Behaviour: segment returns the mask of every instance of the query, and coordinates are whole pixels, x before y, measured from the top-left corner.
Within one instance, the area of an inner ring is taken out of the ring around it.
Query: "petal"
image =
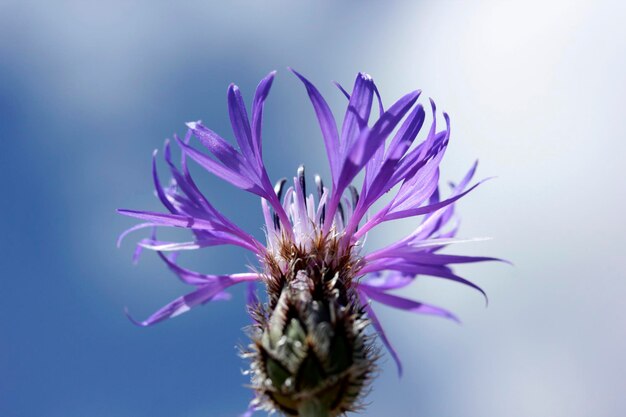
[[[156,156],[158,152],[156,149],[153,153],[152,164],[152,173],[154,185],[159,199],[166,208],[172,213],[177,213],[176,209],[169,200],[166,195],[161,185],[158,175],[156,160]]]
[[[188,196],[190,201],[191,201],[209,213],[213,214],[218,218],[220,214],[209,202],[196,185],[191,176],[188,170],[186,162],[187,158],[184,149],[181,153],[181,164],[183,169],[183,173],[181,173],[171,160],[171,149],[169,141],[166,141],[164,148],[164,157],[172,175],[176,182],[176,184],[184,194]],[[191,136],[191,129],[188,132],[188,138],[186,138],[184,143],[188,143],[188,140]],[[175,135],[175,139],[178,143],[181,140]]]
[[[339,167],[339,138],[337,130],[337,126],[333,115],[328,105],[319,92],[308,80],[296,71],[290,68],[290,69],[304,84],[317,116],[324,140],[332,175],[333,183],[336,184]]]
[[[398,212],[419,207],[437,190],[439,179],[439,158],[431,161],[411,179],[403,183],[395,197],[393,198],[391,207],[389,212]]]
[[[261,161],[262,155],[262,134],[261,132],[264,103],[268,95],[277,71],[271,71],[259,84],[256,90],[252,108],[252,127],[253,149],[258,161]]]
[[[254,178],[258,178],[257,171],[248,166],[252,158],[249,154],[243,156],[224,139],[198,121],[199,122],[190,122],[186,125],[200,141],[224,166],[233,171],[241,174],[246,173]]]
[[[353,141],[353,145],[347,149],[346,158],[343,165],[340,176],[337,181],[337,193],[342,193],[348,185],[365,165],[373,155],[384,142],[389,135],[416,101],[419,95],[419,91],[415,91],[404,96],[391,106],[379,119],[371,129],[366,129],[362,131],[357,139]]]
[[[370,320],[372,325],[378,334],[383,344],[387,349],[391,355],[397,366],[398,374],[400,376],[402,376],[402,364],[396,350],[391,344],[385,333],[383,328],[374,311],[368,301],[369,299],[367,295],[362,291],[358,291],[359,297],[361,304],[368,316]]]
[[[371,178],[368,182],[368,189],[367,198],[370,205],[383,194],[394,186],[398,182],[389,181],[396,170],[396,166],[400,160],[412,143],[421,129],[425,118],[425,113],[422,106],[418,104],[404,122],[400,129],[391,142],[379,169],[371,174]],[[398,177],[397,181],[401,180]]]
[[[360,272],[364,274],[367,273],[389,270],[398,271],[408,275],[425,275],[453,281],[470,287],[481,293],[488,304],[488,298],[484,290],[470,281],[455,274],[447,267],[420,264],[401,259],[385,259],[367,264]]]
[[[158,213],[149,211],[142,211],[122,209],[118,209],[117,212],[123,215],[149,221],[154,225],[157,225],[183,228],[201,230],[215,230],[214,224],[210,221],[183,215]]]
[[[144,228],[153,227],[156,225],[155,224],[151,222],[146,222],[148,223],[141,223],[134,226],[122,232],[119,236],[116,243],[118,248],[122,246],[121,245],[123,241],[126,237],[129,234],[137,230],[143,229]]]
[[[184,283],[192,285],[203,285],[221,283],[227,283],[234,280],[237,281],[235,283],[246,281],[251,281],[259,279],[259,275],[255,273],[244,273],[229,275],[222,275],[204,274],[184,268],[174,262],[174,256],[169,257],[160,252],[158,252],[159,257],[165,262],[169,269],[177,275]]]
[[[436,105],[431,98],[432,122],[429,132],[425,141],[421,143],[418,147],[408,152],[399,162],[396,170],[392,176],[392,181],[396,183],[402,180],[413,177],[416,173],[434,155],[441,152],[441,147],[446,145],[449,139],[450,132],[449,125],[449,119],[445,113],[443,114],[446,121],[447,129],[438,133],[436,131],[436,124],[437,120],[436,113]]]
[[[491,261],[495,261],[508,263],[508,261],[502,259],[491,257],[465,256],[441,254],[437,254],[426,252],[421,252],[417,253],[413,253],[406,256],[404,258],[425,265],[442,265],[455,264],[470,263]]]
[[[139,260],[144,248],[141,245],[141,240],[136,246],[135,250],[133,254],[132,259],[133,264],[138,264]],[[156,239],[156,227],[152,227],[151,235],[151,239]]]
[[[167,319],[175,317],[188,311],[192,308],[196,306],[207,302],[220,293],[221,289],[216,286],[209,286],[205,287],[202,287],[184,296],[180,297],[169,303],[143,321],[138,321],[132,318],[127,311],[127,315],[134,324],[144,327],[158,323]]]
[[[469,239],[447,238],[441,238],[437,238],[420,240],[420,239],[413,240],[405,239],[373,252],[366,255],[363,258],[366,264],[365,268],[369,268],[373,261],[382,258],[397,258],[402,257],[409,253],[426,250],[430,248],[444,246],[452,244],[474,242],[488,240],[490,238],[473,238]]]
[[[364,284],[365,285],[382,290],[397,289],[402,288],[413,282],[414,278],[413,276],[402,273],[398,271],[385,271],[384,274],[379,272],[377,273],[367,275],[363,280],[359,281],[358,285]]]
[[[479,182],[466,191],[462,193],[443,201],[438,203],[420,207],[392,212],[387,213],[384,217],[384,221],[408,217],[411,217],[419,215],[433,212],[439,209],[447,206],[453,203],[467,194],[473,190],[485,181],[489,179],[489,178]]]
[[[249,163],[256,160],[252,138],[252,134],[247,112],[243,98],[239,89],[236,85],[231,84],[228,89],[228,107],[230,119],[234,134],[244,157]]]
[[[182,160],[183,174],[181,174],[171,160],[171,152],[169,142],[165,143],[165,158],[178,187],[188,197],[188,201],[196,207],[193,212],[187,213],[195,217],[199,217],[211,220],[216,229],[225,231],[239,237],[241,240],[249,243],[251,247],[259,248],[263,246],[253,237],[244,231],[216,209],[214,208],[198,188],[192,178],[187,168],[185,161],[186,159],[184,150],[182,153]]]
[[[189,270],[180,266],[174,261],[175,257],[171,256],[169,257],[160,252],[158,252],[159,257],[163,260],[171,271],[175,273],[180,280],[186,284],[198,286],[206,285],[220,279],[220,276],[214,275],[202,274],[196,271]]]
[[[211,282],[200,287],[194,291],[176,299],[163,307],[143,321],[137,321],[130,316],[127,310],[127,315],[132,322],[143,327],[149,326],[184,313],[197,306],[215,299],[224,299],[223,291],[227,288],[231,286],[239,283],[258,279],[258,274],[236,274],[229,276],[214,276],[217,278]],[[176,265],[165,257],[163,257],[169,265]]]
[[[247,174],[246,170],[242,169],[242,165],[238,162],[233,166],[225,166],[212,159],[206,155],[189,146],[178,139],[177,141],[179,145],[185,152],[189,156],[205,169],[213,174],[237,187],[257,194],[261,192],[258,186]]]
[[[350,98],[350,94],[347,91],[339,82],[335,81],[332,82],[348,100],[349,102]]]
[[[384,141],[402,119],[406,113],[413,105],[420,95],[420,91],[414,91],[402,97],[385,112],[373,126],[367,137],[355,142],[354,146],[350,152],[349,158],[357,166],[362,165]]]
[[[378,102],[379,108],[379,117],[383,115],[385,111],[381,96],[378,89],[376,85],[374,83],[374,91]]]
[[[359,73],[356,78],[353,90],[351,95],[344,119],[340,143],[340,155],[345,156],[346,151],[351,148],[359,136],[361,131],[367,126],[372,104],[374,91],[374,84],[372,78],[367,74],[363,73]]]
[[[229,236],[220,237],[220,236],[211,235],[207,238],[200,238],[194,241],[182,242],[159,241],[155,240],[144,240],[139,244],[144,248],[156,251],[164,251],[168,252],[172,251],[191,250],[195,250],[206,247],[226,245],[233,245],[242,247],[255,253],[259,253],[258,249],[246,242],[242,242],[240,239]]]
[[[392,307],[414,313],[432,315],[450,319],[460,323],[459,319],[453,314],[444,309],[434,306],[415,301],[380,291],[376,289],[363,284],[359,286],[359,290],[364,292],[373,300]]]

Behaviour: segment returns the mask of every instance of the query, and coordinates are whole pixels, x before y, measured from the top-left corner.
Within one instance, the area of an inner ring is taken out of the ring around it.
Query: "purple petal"
[[[230,275],[222,275],[204,274],[184,268],[175,263],[173,255],[169,257],[160,252],[158,252],[159,257],[165,262],[169,269],[177,275],[184,283],[192,285],[200,286],[208,284],[214,284],[222,282],[228,282],[232,281],[235,283],[246,281],[254,281],[260,279],[258,274],[254,273],[242,273]]]
[[[337,81],[333,81],[333,83],[342,93],[348,100],[349,102],[350,98],[350,95],[344,87],[338,82]]]
[[[253,252],[258,253],[259,249],[246,242],[242,242],[240,239],[224,234],[217,235],[211,234],[205,238],[200,238],[194,241],[182,242],[159,241],[155,240],[145,240],[141,242],[141,246],[147,249],[158,251],[164,251],[168,252],[172,251],[191,250],[196,250],[201,248],[225,245],[233,245],[242,247]]]
[[[366,264],[365,268],[370,268],[373,261],[384,258],[399,258],[404,256],[409,253],[414,253],[436,247],[440,247],[453,244],[472,242],[487,240],[487,238],[474,238],[468,239],[446,238],[440,238],[440,237],[429,239],[413,239],[410,234],[409,237],[383,248],[370,253],[364,256],[364,260]]]
[[[384,142],[387,137],[401,120],[417,99],[420,93],[419,91],[415,91],[404,96],[391,106],[380,118],[374,125],[371,130],[359,139],[355,141],[354,145],[348,152],[347,159],[355,166],[360,168],[368,161],[371,156]]]
[[[396,212],[419,207],[437,190],[437,186],[439,179],[439,157],[428,162],[429,163],[411,179],[403,183],[395,197],[393,198],[391,208],[389,212]]]
[[[374,194],[370,191],[371,185],[379,172],[383,164],[385,151],[385,146],[380,146],[374,153],[370,159],[367,163],[365,167],[365,177],[361,191],[361,195],[366,199],[366,201],[362,201],[361,204],[368,203],[375,198],[370,197]]]
[[[399,356],[387,337],[382,326],[375,313],[368,301],[369,299],[365,292],[358,291],[360,301],[362,306],[366,312],[370,320],[372,325],[378,334],[383,344],[387,349],[391,355],[397,366],[398,374],[401,377],[403,371],[401,362]]]
[[[367,273],[389,270],[399,271],[408,275],[425,275],[454,281],[461,284],[468,286],[480,292],[484,297],[486,302],[488,302],[487,296],[484,290],[474,283],[453,273],[450,269],[446,267],[420,264],[397,258],[395,259],[381,259],[368,264],[359,272],[364,274]]]
[[[368,274],[363,280],[359,281],[358,285],[364,284],[365,285],[382,290],[398,289],[406,286],[412,282],[414,278],[413,276],[404,274],[398,271],[385,271],[384,276],[382,273]]]
[[[476,171],[478,166],[478,160],[476,160],[470,169],[466,174],[459,184],[455,187],[454,193],[456,193],[461,191],[465,189],[475,174]]]
[[[374,90],[377,100],[379,107],[379,117],[381,117],[384,113],[385,112],[381,96],[378,89],[376,85],[374,83]]]
[[[438,153],[442,152],[442,147],[446,146],[449,139],[449,120],[445,114],[448,129],[442,132],[436,133],[436,105],[431,98],[432,121],[430,130],[425,141],[415,148],[407,153],[399,162],[391,180],[394,184],[402,180],[413,177],[432,156]]]
[[[232,295],[230,293],[223,291],[214,296],[210,301],[228,301],[232,299]]]
[[[409,148],[421,130],[421,128],[425,120],[425,112],[423,106],[420,104],[415,107],[406,119],[390,143],[386,155],[386,161],[399,161]]]
[[[176,209],[171,203],[168,199],[161,185],[158,175],[156,160],[156,156],[158,152],[156,149],[153,153],[152,164],[152,172],[154,185],[159,199],[166,208],[172,213],[177,213]]]
[[[450,255],[429,253],[427,252],[423,252],[419,253],[407,254],[405,258],[418,263],[428,265],[444,265],[453,264],[470,263],[490,261],[509,262],[498,258],[490,257],[468,256]]]
[[[147,211],[142,211],[118,209],[118,213],[131,217],[149,221],[151,225],[156,226],[176,227],[190,229],[195,232],[202,231],[212,232],[204,238],[200,238],[196,243],[200,244],[204,240],[208,241],[213,240],[216,245],[221,244],[230,244],[239,246],[258,254],[263,251],[263,246],[254,239],[250,240],[231,235],[230,232],[222,232],[216,231],[216,225],[211,221],[184,215],[158,213]],[[129,232],[145,226],[146,228],[148,223],[144,223],[135,229],[130,229],[120,236],[121,239]]]
[[[244,157],[249,162],[256,161],[256,155],[255,155],[251,129],[245,104],[240,91],[236,85],[231,84],[228,89],[228,107],[230,119],[234,134]]]
[[[256,239],[241,229],[211,205],[210,203],[200,191],[193,180],[187,168],[185,161],[185,152],[183,151],[182,159],[183,161],[183,174],[181,174],[171,160],[171,153],[168,141],[166,142],[165,149],[165,159],[176,182],[178,187],[188,196],[188,200],[194,207],[194,211],[185,214],[208,219],[214,224],[216,229],[225,231],[237,236],[243,241],[249,243],[251,247],[258,248],[262,246]]]
[[[215,282],[215,281],[221,279],[219,278],[223,276],[214,275],[202,274],[196,271],[189,270],[180,266],[174,262],[173,257],[169,257],[160,252],[157,252],[159,256],[166,264],[171,271],[183,282],[190,285],[200,286]]]
[[[202,287],[184,296],[180,297],[169,303],[143,321],[137,321],[130,316],[127,310],[127,315],[132,322],[139,326],[146,327],[158,323],[167,319],[175,317],[188,311],[192,308],[207,302],[220,293],[222,289],[217,286],[209,286],[205,287]]]
[[[151,222],[146,222],[148,223],[141,223],[134,226],[122,232],[119,236],[116,243],[118,248],[122,246],[121,245],[123,241],[126,237],[129,234],[137,230],[143,229],[144,228],[153,227],[156,225],[155,224]]]
[[[432,315],[450,319],[460,323],[459,319],[453,314],[441,308],[386,293],[364,284],[359,284],[359,290],[364,292],[372,299],[376,301],[392,307],[414,313]]]
[[[423,207],[417,208],[412,208],[404,210],[399,210],[397,206],[399,197],[403,203],[407,198],[411,204],[418,205],[431,194],[437,190],[436,180],[426,180],[416,184],[412,183],[408,186],[401,189],[394,199],[375,214],[357,231],[351,227],[349,230],[352,234],[349,238],[354,242],[358,241],[363,236],[373,228],[385,221],[393,219],[418,215],[422,209],[427,213],[434,212],[439,208],[438,203]],[[419,187],[414,190],[415,195],[411,195],[411,187]],[[455,201],[447,201],[442,205],[451,204]],[[394,209],[395,217],[389,215]],[[354,218],[351,223],[353,227],[356,223]],[[416,209],[416,214],[410,211]],[[438,176],[438,170],[434,173]]]
[[[369,184],[367,193],[368,205],[370,205],[382,195],[394,186],[398,182],[389,181],[396,169],[396,165],[410,146],[421,129],[425,118],[425,113],[422,106],[418,104],[407,118],[390,144],[379,169],[371,174],[371,179],[367,183]],[[379,150],[383,150],[382,146]]]
[[[348,149],[342,166],[341,173],[333,190],[328,206],[328,216],[323,228],[323,232],[328,232],[334,215],[343,193],[351,182],[379,148],[384,145],[385,140],[419,97],[420,91],[415,91],[404,96],[391,106],[389,110],[383,114],[371,129],[363,129],[351,148]],[[351,220],[346,230],[346,239],[351,239],[353,233],[360,221],[364,212],[360,210]]]
[[[257,158],[257,161],[262,161],[262,134],[261,132],[264,103],[268,95],[277,71],[272,71],[260,82],[256,90],[252,108],[252,127],[253,149]]]
[[[198,121],[199,122],[188,122],[187,126],[200,141],[222,164],[233,172],[242,173],[246,173],[254,178],[258,177],[256,170],[250,168],[249,161],[253,161],[253,157],[249,154],[250,150],[248,150],[248,154],[244,153],[243,158],[240,153],[225,140]]]
[[[202,153],[184,143],[179,138],[177,141],[180,147],[194,160],[205,169],[220,178],[232,184],[237,187],[254,193],[260,195],[261,191],[257,184],[242,170],[242,166],[239,162],[234,166],[226,167]]]
[[[141,246],[141,242],[142,242],[146,239],[144,239],[137,244],[135,250],[133,254],[132,259],[133,264],[138,264],[139,260],[144,248]],[[156,239],[156,227],[152,227],[151,235],[151,239]]]
[[[118,209],[117,212],[123,215],[149,221],[154,225],[158,225],[201,230],[207,230],[211,231],[215,229],[214,225],[209,221],[188,216],[175,214],[167,214],[148,211],[140,211],[134,210]]]
[[[394,212],[390,212],[383,217],[385,221],[402,218],[415,216],[423,214],[430,213],[447,206],[453,203],[467,194],[473,190],[481,184],[488,179],[479,182],[466,191],[462,193],[443,201],[438,203],[420,207],[416,208],[410,209]]]
[[[324,140],[333,180],[333,183],[336,184],[339,167],[338,168],[339,148],[339,138],[337,130],[337,126],[333,115],[328,105],[319,92],[308,80],[296,71],[290,68],[290,69],[304,84],[317,116]]]
[[[432,236],[448,223],[454,213],[454,205],[450,205],[446,207],[429,214],[427,216],[417,230],[411,234],[408,238],[417,239],[424,239]],[[466,187],[474,176],[478,162],[477,160],[459,184],[453,188],[452,193],[453,196],[463,192]],[[438,192],[437,191],[431,198],[431,204],[440,202]],[[438,236],[442,238],[446,236]],[[448,236],[453,236],[453,234]]]
[[[208,283],[197,288],[198,289],[169,303],[143,321],[136,321],[127,313],[130,320],[137,325],[145,327],[149,326],[184,313],[197,306],[215,299],[225,299],[222,293],[226,288],[239,283],[258,279],[258,274],[235,274],[230,276],[213,276],[216,278]],[[182,270],[187,271],[170,261],[167,257],[163,257],[170,267],[173,266]]]
[[[340,142],[340,155],[345,156],[346,151],[351,148],[363,129],[367,124],[371,110],[374,91],[374,84],[372,78],[368,75],[363,73],[359,73],[356,78],[354,86],[343,122],[342,131]]]
[[[182,161],[181,163],[183,170],[182,174],[174,164],[171,159],[171,150],[169,141],[166,140],[164,152],[166,162],[170,168],[170,171],[175,180],[177,185],[185,195],[189,196],[189,200],[193,202],[207,212],[220,219],[221,214],[212,206],[199,189],[193,180],[188,170],[186,162],[186,154],[183,148],[181,157]],[[191,136],[191,129],[188,132],[188,138],[186,138],[184,143],[188,143],[188,140]],[[175,139],[177,143],[181,140],[175,135]]]

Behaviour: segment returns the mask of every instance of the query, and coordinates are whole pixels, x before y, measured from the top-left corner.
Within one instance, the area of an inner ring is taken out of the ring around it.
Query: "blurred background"
[[[272,179],[293,175],[299,164],[329,177],[322,139],[304,89],[285,67],[293,66],[314,81],[340,116],[345,102],[330,80],[351,86],[357,70],[373,75],[387,104],[417,87],[452,116],[452,142],[443,165],[442,179],[458,180],[476,158],[480,158],[479,177],[498,176],[459,202],[463,237],[490,236],[493,240],[456,247],[458,253],[496,256],[512,260],[516,265],[482,264],[460,267],[459,272],[481,285],[491,297],[488,309],[478,292],[424,277],[409,290],[410,297],[449,308],[461,317],[463,325],[378,307],[379,315],[405,363],[405,375],[398,379],[393,362],[386,355],[363,416],[493,417],[626,416],[626,324],[623,306],[626,293],[624,161],[625,146],[626,10],[623,2],[594,1],[426,2],[235,1],[225,2],[58,2],[0,1],[0,162],[4,190],[0,207],[0,417],[228,417],[244,411],[250,397],[235,346],[247,342],[240,328],[249,322],[243,306],[243,288],[233,288],[233,301],[213,303],[151,328],[134,327],[123,314],[124,306],[140,319],[188,290],[149,252],[136,267],[130,263],[135,241],[146,234],[138,232],[117,249],[114,240],[134,221],[115,214],[116,207],[162,210],[153,194],[150,174],[151,152],[174,133],[184,133],[184,122],[198,119],[232,140],[226,106],[226,85],[236,81],[249,103],[257,82],[273,68],[279,71],[265,112],[264,155]],[[259,201],[193,167],[207,197],[250,232],[262,238]],[[205,272],[236,273],[255,261],[238,250],[217,248],[181,258],[184,264]],[[370,234],[367,244],[372,249],[403,235],[415,222],[404,222]]]

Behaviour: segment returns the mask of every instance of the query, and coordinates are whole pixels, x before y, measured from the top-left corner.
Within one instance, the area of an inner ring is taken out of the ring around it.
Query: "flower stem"
[[[320,402],[315,399],[310,399],[312,400],[302,402],[298,409],[298,413],[299,417],[330,417],[329,410],[322,406]]]

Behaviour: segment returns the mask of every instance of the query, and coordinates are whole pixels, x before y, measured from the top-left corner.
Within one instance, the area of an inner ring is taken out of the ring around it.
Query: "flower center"
[[[341,240],[358,200],[358,192],[351,186],[351,199],[343,197],[338,206],[328,233],[323,233],[323,226],[326,220],[326,205],[330,192],[324,185],[319,175],[315,176],[317,198],[311,193],[307,195],[307,191],[304,166],[300,166],[293,180],[293,186],[286,188],[287,179],[282,179],[275,184],[275,192],[289,218],[292,234],[285,233],[284,227],[277,214],[273,212],[264,199],[263,207],[266,223],[267,253],[263,262],[266,269],[266,274],[275,277],[296,272],[300,270],[324,278],[331,279],[336,275],[347,283],[352,280],[361,265],[361,259],[358,255],[359,247],[355,245],[345,245]]]

